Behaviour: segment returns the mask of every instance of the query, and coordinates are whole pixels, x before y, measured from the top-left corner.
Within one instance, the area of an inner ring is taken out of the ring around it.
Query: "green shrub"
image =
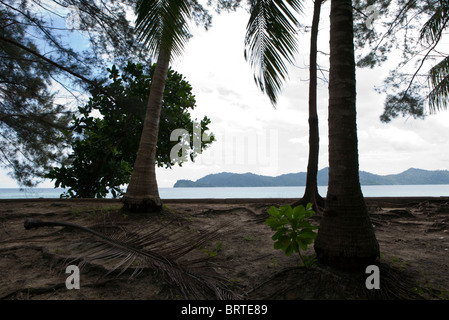
[[[309,220],[315,213],[312,209],[312,204],[309,203],[306,207],[300,205],[293,208],[289,205],[278,208],[271,206],[268,212],[270,216],[265,222],[275,233],[272,237],[275,249],[282,249],[288,257],[294,252],[297,252],[303,264],[309,266],[315,263],[315,259],[310,257],[303,257],[301,254],[301,250],[305,251],[309,245],[313,243],[317,235],[314,231],[319,228],[310,224]]]

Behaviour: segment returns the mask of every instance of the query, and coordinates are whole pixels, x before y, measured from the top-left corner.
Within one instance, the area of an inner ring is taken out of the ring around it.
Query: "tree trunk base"
[[[318,261],[333,268],[344,269],[350,269],[365,268],[369,265],[374,263],[379,256],[379,245],[375,236],[374,229],[369,217],[365,202],[361,193],[350,196],[334,196],[328,193],[326,200],[326,208],[320,221],[320,226],[317,237],[314,243],[314,247]]]
[[[123,200],[123,206],[122,211],[130,213],[147,213],[160,212],[162,209],[162,202],[160,198],[151,197],[145,198],[133,198],[125,196]]]
[[[325,199],[319,195],[318,191],[313,192],[305,192],[304,196],[300,199],[292,204],[292,207],[302,205],[305,207],[308,203],[312,203],[312,207],[315,212],[317,215],[321,215],[325,207]]]
[[[369,265],[374,265],[378,263],[378,254],[371,256],[366,257],[361,257],[353,256],[355,257],[339,256],[328,256],[323,253],[319,249],[315,248],[315,251],[317,256],[317,260],[324,265],[328,266],[337,270],[350,271],[365,271]]]

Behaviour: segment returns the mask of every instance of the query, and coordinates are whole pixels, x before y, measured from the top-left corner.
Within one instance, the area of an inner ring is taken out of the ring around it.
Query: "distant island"
[[[189,180],[179,180],[174,184],[174,188],[199,187],[258,187],[305,186],[306,182],[306,172],[293,173],[280,175],[275,177],[259,175],[251,173],[238,174],[236,173],[222,172],[224,173],[210,174],[195,181]],[[401,173],[386,175],[378,175],[367,172],[360,171],[360,179],[361,185],[417,185],[440,184],[449,184],[449,171],[445,170],[439,170],[433,171],[411,168]],[[318,172],[317,181],[319,186],[328,186],[328,168],[326,167]]]

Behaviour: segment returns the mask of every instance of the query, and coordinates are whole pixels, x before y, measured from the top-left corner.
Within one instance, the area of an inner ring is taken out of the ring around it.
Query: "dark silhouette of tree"
[[[53,66],[44,63],[34,55],[16,45],[6,42],[1,42],[0,53],[0,164],[7,169],[19,185],[27,187],[35,185],[52,163],[62,156],[61,151],[65,146],[61,131],[67,127],[71,115],[67,113],[64,107],[55,103],[54,98],[48,87],[48,83],[55,71]],[[5,10],[0,10],[0,38],[14,38],[16,42],[32,48],[37,52],[36,46],[26,38],[26,30],[21,24],[13,23],[14,15],[6,15]]]
[[[182,54],[184,46],[190,36],[188,29],[188,22],[199,5],[195,2],[196,6],[191,6],[191,2],[187,0],[172,0],[164,1],[152,0],[145,1],[138,1],[136,9],[137,15],[136,24],[139,38],[148,49],[153,56],[158,56],[152,81],[144,123],[133,171],[124,199],[123,211],[134,212],[149,212],[162,210],[162,203],[159,194],[155,168],[156,162],[156,151],[163,96],[171,58]],[[206,18],[202,20],[207,28],[209,21],[207,12],[203,11]]]
[[[330,62],[329,85],[329,180],[324,213],[320,221],[320,227],[314,245],[318,261],[331,266],[341,268],[361,268],[373,263],[379,255],[379,247],[361,190],[359,177],[356,114],[356,88],[352,5],[351,0],[331,0],[330,25]]]
[[[448,17],[449,9],[447,1],[439,0],[420,1],[412,0],[399,1],[385,0],[379,1],[365,0],[354,2],[356,26],[356,47],[361,48],[369,48],[365,55],[359,57],[357,65],[361,67],[372,67],[381,65],[390,58],[393,49],[401,54],[394,54],[394,58],[401,58],[396,66],[390,71],[390,75],[385,79],[383,88],[379,88],[378,91],[386,94],[384,113],[379,117],[381,121],[387,123],[399,116],[423,119],[429,114],[447,109],[448,88],[447,73],[447,53],[439,47],[448,23]],[[366,7],[373,6],[377,9],[379,14],[370,29],[366,27],[367,12]]]
[[[317,55],[318,51],[317,47],[318,29],[320,18],[321,7],[324,0],[314,0],[314,6],[311,33],[309,60],[309,111],[309,151],[307,171],[305,192],[302,198],[293,204],[296,205],[306,205],[311,202],[315,211],[319,213],[324,206],[324,199],[319,195],[317,182],[319,155],[319,123],[317,109]]]
[[[135,4],[133,0],[119,2],[106,0],[101,2],[76,0],[56,1],[29,0],[31,1],[9,0],[0,2],[0,135],[1,145],[0,158],[1,164],[21,186],[29,187],[39,183],[50,166],[64,160],[64,152],[68,146],[61,132],[66,128],[74,111],[73,106],[87,90],[97,86],[97,69],[107,63],[133,57],[143,58],[142,50],[134,39],[133,29],[126,20],[126,11]],[[89,49],[83,50],[69,42],[77,33],[81,33],[90,45]],[[67,14],[70,10],[75,22],[70,26],[66,26]]]

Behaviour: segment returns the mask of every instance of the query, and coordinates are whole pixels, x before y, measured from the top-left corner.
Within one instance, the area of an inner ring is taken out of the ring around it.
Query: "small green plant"
[[[222,251],[223,244],[222,241],[218,241],[215,245],[215,246],[212,250],[204,249],[203,248],[203,252],[207,254],[208,257],[213,257],[217,256],[217,253],[221,251]]]
[[[217,241],[215,247],[215,251],[218,252],[222,251],[223,247],[223,242],[221,241]]]
[[[253,236],[249,235],[250,236],[245,236],[244,239],[246,241],[253,241],[253,239],[254,241]]]
[[[302,256],[303,265],[306,266],[312,267],[317,265],[317,259],[315,254],[311,255],[305,256]]]
[[[449,290],[444,289],[442,290],[441,290],[440,294],[440,298],[444,300],[449,300]]]
[[[215,257],[217,254],[217,252],[205,249],[203,249],[203,251],[207,256],[207,257],[211,258],[209,257]]]
[[[308,219],[312,217],[315,213],[312,209],[312,204],[310,203],[305,207],[300,205],[293,208],[289,205],[278,208],[271,206],[268,212],[270,216],[265,222],[268,226],[270,226],[275,233],[272,237],[275,249],[282,249],[288,257],[294,252],[298,253],[303,265],[308,266],[313,265],[315,260],[314,258],[306,257],[302,257],[301,250],[305,251],[309,245],[313,243],[317,235],[314,231],[319,227],[311,225]]]
[[[239,282],[239,279],[230,279],[229,282],[230,287],[232,288],[236,286]]]
[[[403,272],[408,263],[400,258],[393,256],[391,259],[391,263],[400,269],[398,270]]]
[[[83,214],[84,210],[83,208],[73,208],[72,210],[72,214],[76,217],[80,216],[81,214],[82,212]]]
[[[271,258],[270,266],[275,267],[279,266],[278,265],[278,263],[276,259],[275,258]]]

